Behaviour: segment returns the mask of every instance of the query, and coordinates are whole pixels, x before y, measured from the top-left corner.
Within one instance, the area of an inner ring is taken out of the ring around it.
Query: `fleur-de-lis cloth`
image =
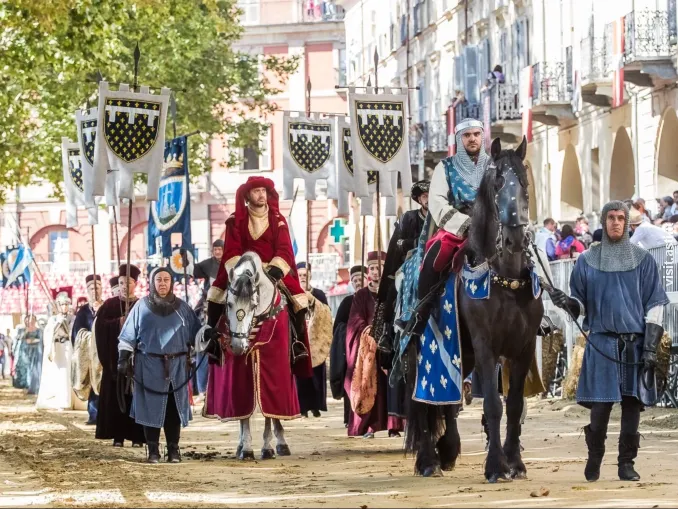
[[[374,171],[383,176],[380,182],[380,194],[385,197],[396,197],[397,187],[393,185],[394,179],[385,176],[400,173],[401,175],[403,196],[408,197],[412,183],[408,137],[407,94],[391,93],[391,89],[386,89],[384,94],[373,94],[369,88],[365,94],[349,93],[349,104],[351,123],[351,131],[353,140],[354,186],[356,195],[360,197],[369,195],[368,180],[368,172]]]
[[[419,351],[417,366],[417,384],[414,391],[413,399],[421,402],[439,405],[444,404],[461,404],[461,391],[463,379],[461,356],[461,344],[457,320],[456,296],[455,292],[456,288],[457,275],[453,273],[447,281],[445,291],[440,298],[439,307],[440,312],[438,318],[431,316],[418,345]]]
[[[87,207],[84,192],[84,178],[80,147],[78,143],[72,141],[68,138],[63,137],[61,146],[62,156],[62,166],[64,182],[64,191],[66,203],[66,225],[68,229],[79,226],[78,215],[78,209],[87,209],[88,213],[88,224],[93,225],[98,224],[98,211],[96,205],[92,207]]]
[[[134,200],[134,173],[142,173],[148,175],[147,190],[147,200],[157,201],[159,185],[162,174],[167,114],[170,95],[170,88],[162,88],[159,94],[151,94],[148,86],[140,86],[140,92],[131,91],[128,85],[121,84],[118,91],[110,90],[107,82],[101,81],[99,87],[99,98],[94,163],[95,176],[93,192],[94,196],[104,196],[106,187],[106,175],[117,171],[119,183],[118,194],[119,198]]]
[[[292,199],[294,195],[294,179],[304,179],[305,200],[316,200],[316,183],[320,180],[325,180],[327,184],[327,196],[331,199],[337,199],[336,183],[337,185],[335,146],[336,142],[335,131],[336,122],[332,119],[320,119],[313,115],[310,118],[297,112],[285,112],[283,126],[283,199]]]
[[[354,186],[353,153],[352,141],[350,123],[346,121],[346,117],[336,117],[335,136],[335,152],[338,199],[338,215],[348,215],[350,211],[349,208],[349,193],[355,193]]]

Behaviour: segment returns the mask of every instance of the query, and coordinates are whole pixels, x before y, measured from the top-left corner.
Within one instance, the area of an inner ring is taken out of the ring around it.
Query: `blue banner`
[[[164,257],[171,257],[173,248],[171,244],[171,234],[176,233],[182,233],[182,248],[192,251],[190,200],[188,161],[188,139],[184,136],[167,141],[165,145],[165,158],[163,174],[160,183],[158,201],[152,202],[150,206],[148,226],[148,255],[151,256],[159,253]]]
[[[19,287],[25,284],[30,284],[31,280],[30,264],[33,260],[33,254],[30,248],[21,244],[21,246],[9,248],[6,252],[3,264],[3,275],[5,287]]]

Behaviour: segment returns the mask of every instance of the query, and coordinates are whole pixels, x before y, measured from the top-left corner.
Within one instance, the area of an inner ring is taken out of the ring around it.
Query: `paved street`
[[[298,420],[287,425],[287,437],[293,453],[292,457],[264,462],[242,463],[234,459],[237,436],[236,424],[224,424],[196,417],[181,439],[185,461],[179,465],[160,464],[156,466],[143,465],[144,450],[128,448],[121,450],[93,439],[93,428],[82,426],[87,417],[81,412],[44,413],[33,410],[33,400],[10,388],[5,380],[0,389],[0,506],[144,506],[148,507],[217,505],[235,507],[265,506],[270,507],[399,507],[414,506],[445,507],[505,506],[526,507],[665,507],[678,505],[674,487],[678,449],[677,414],[656,410],[644,413],[641,428],[644,438],[637,467],[644,479],[638,484],[616,481],[616,446],[618,426],[613,420],[601,482],[590,484],[583,481],[585,446],[580,430],[587,420],[583,410],[566,402],[531,400],[524,430],[525,458],[529,479],[491,486],[483,482],[484,442],[480,432],[480,401],[476,401],[462,413],[461,423],[463,455],[455,471],[438,480],[412,477],[413,461],[403,456],[400,439],[387,439],[382,432],[375,440],[347,439],[341,420],[341,405],[332,400],[329,413],[321,419]],[[254,427],[256,449],[260,448],[264,422],[258,418]]]

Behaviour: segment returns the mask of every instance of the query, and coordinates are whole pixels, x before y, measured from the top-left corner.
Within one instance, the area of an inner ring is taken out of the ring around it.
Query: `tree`
[[[287,75],[296,69],[297,60],[246,54],[232,47],[244,30],[238,23],[239,13],[234,0],[7,0],[0,4],[0,112],[6,112],[0,119],[0,204],[5,202],[9,189],[38,180],[49,181],[55,185],[55,195],[60,195],[62,182],[60,143],[62,135],[76,139],[74,110],[97,104],[97,88],[95,77],[99,71],[109,83],[133,83],[133,49],[139,41],[141,52],[139,83],[154,87],[167,86],[173,89],[177,102],[177,134],[200,130],[204,137],[191,139],[191,171],[194,176],[208,170],[210,163],[205,147],[207,136],[224,136],[230,147],[237,148],[256,145],[266,126],[262,121],[278,107],[267,98],[281,91],[271,82],[285,83]],[[172,136],[172,122],[168,121],[168,136]]]

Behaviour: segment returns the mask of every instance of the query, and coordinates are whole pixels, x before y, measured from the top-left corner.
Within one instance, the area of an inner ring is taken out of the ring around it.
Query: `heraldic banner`
[[[122,83],[118,91],[109,90],[107,82],[103,81],[99,83],[99,100],[94,163],[95,173],[93,196],[104,196],[108,171],[119,171],[119,197],[134,200],[134,173],[148,174],[147,200],[157,201],[162,168],[163,149],[165,142],[165,131],[170,93],[170,89],[162,88],[160,94],[151,94],[148,86],[141,86],[138,93],[130,90],[128,85]],[[103,161],[107,156],[108,164]]]
[[[148,227],[148,256],[158,254],[158,247],[156,243],[156,238],[160,238],[160,252],[163,257],[172,257],[173,253],[170,236],[174,233],[182,233],[182,248],[192,251],[189,181],[188,160],[188,140],[185,135],[171,140],[165,143],[163,172],[159,185],[159,199],[150,204]]]
[[[321,180],[326,180],[328,198],[337,200],[335,159],[334,150],[334,121],[330,119],[311,118],[301,115],[293,117],[289,114],[297,112],[285,112],[284,118],[283,139],[283,199],[289,200],[294,198],[294,178],[303,179],[305,184],[305,200],[316,200],[316,181]]]
[[[355,191],[358,197],[368,196],[367,171],[375,171],[384,176],[379,181],[381,195],[387,197],[396,196],[397,189],[393,186],[392,174],[401,174],[403,196],[408,197],[412,183],[408,136],[407,94],[393,94],[387,87],[384,94],[349,94],[349,102],[351,121],[351,131],[353,135],[353,154],[355,177]]]
[[[345,117],[336,117],[337,124],[335,129],[336,163],[338,198],[338,215],[349,215],[349,199],[348,192],[355,194],[354,185],[353,152],[351,138],[351,131],[349,122],[346,121]]]
[[[78,144],[80,148],[82,172],[83,172],[83,188],[85,201],[88,208],[96,206],[93,192],[94,180],[94,158],[95,150],[96,130],[98,114],[98,108],[92,108],[88,110],[75,110],[75,116],[78,140]]]
[[[78,215],[78,208],[87,208],[88,212],[88,224],[93,225],[98,224],[98,210],[94,203],[91,207],[87,207],[84,190],[84,176],[82,164],[81,151],[79,144],[72,141],[68,138],[63,137],[61,146],[62,152],[62,166],[64,182],[64,189],[66,205],[66,227],[71,228],[79,226]]]

